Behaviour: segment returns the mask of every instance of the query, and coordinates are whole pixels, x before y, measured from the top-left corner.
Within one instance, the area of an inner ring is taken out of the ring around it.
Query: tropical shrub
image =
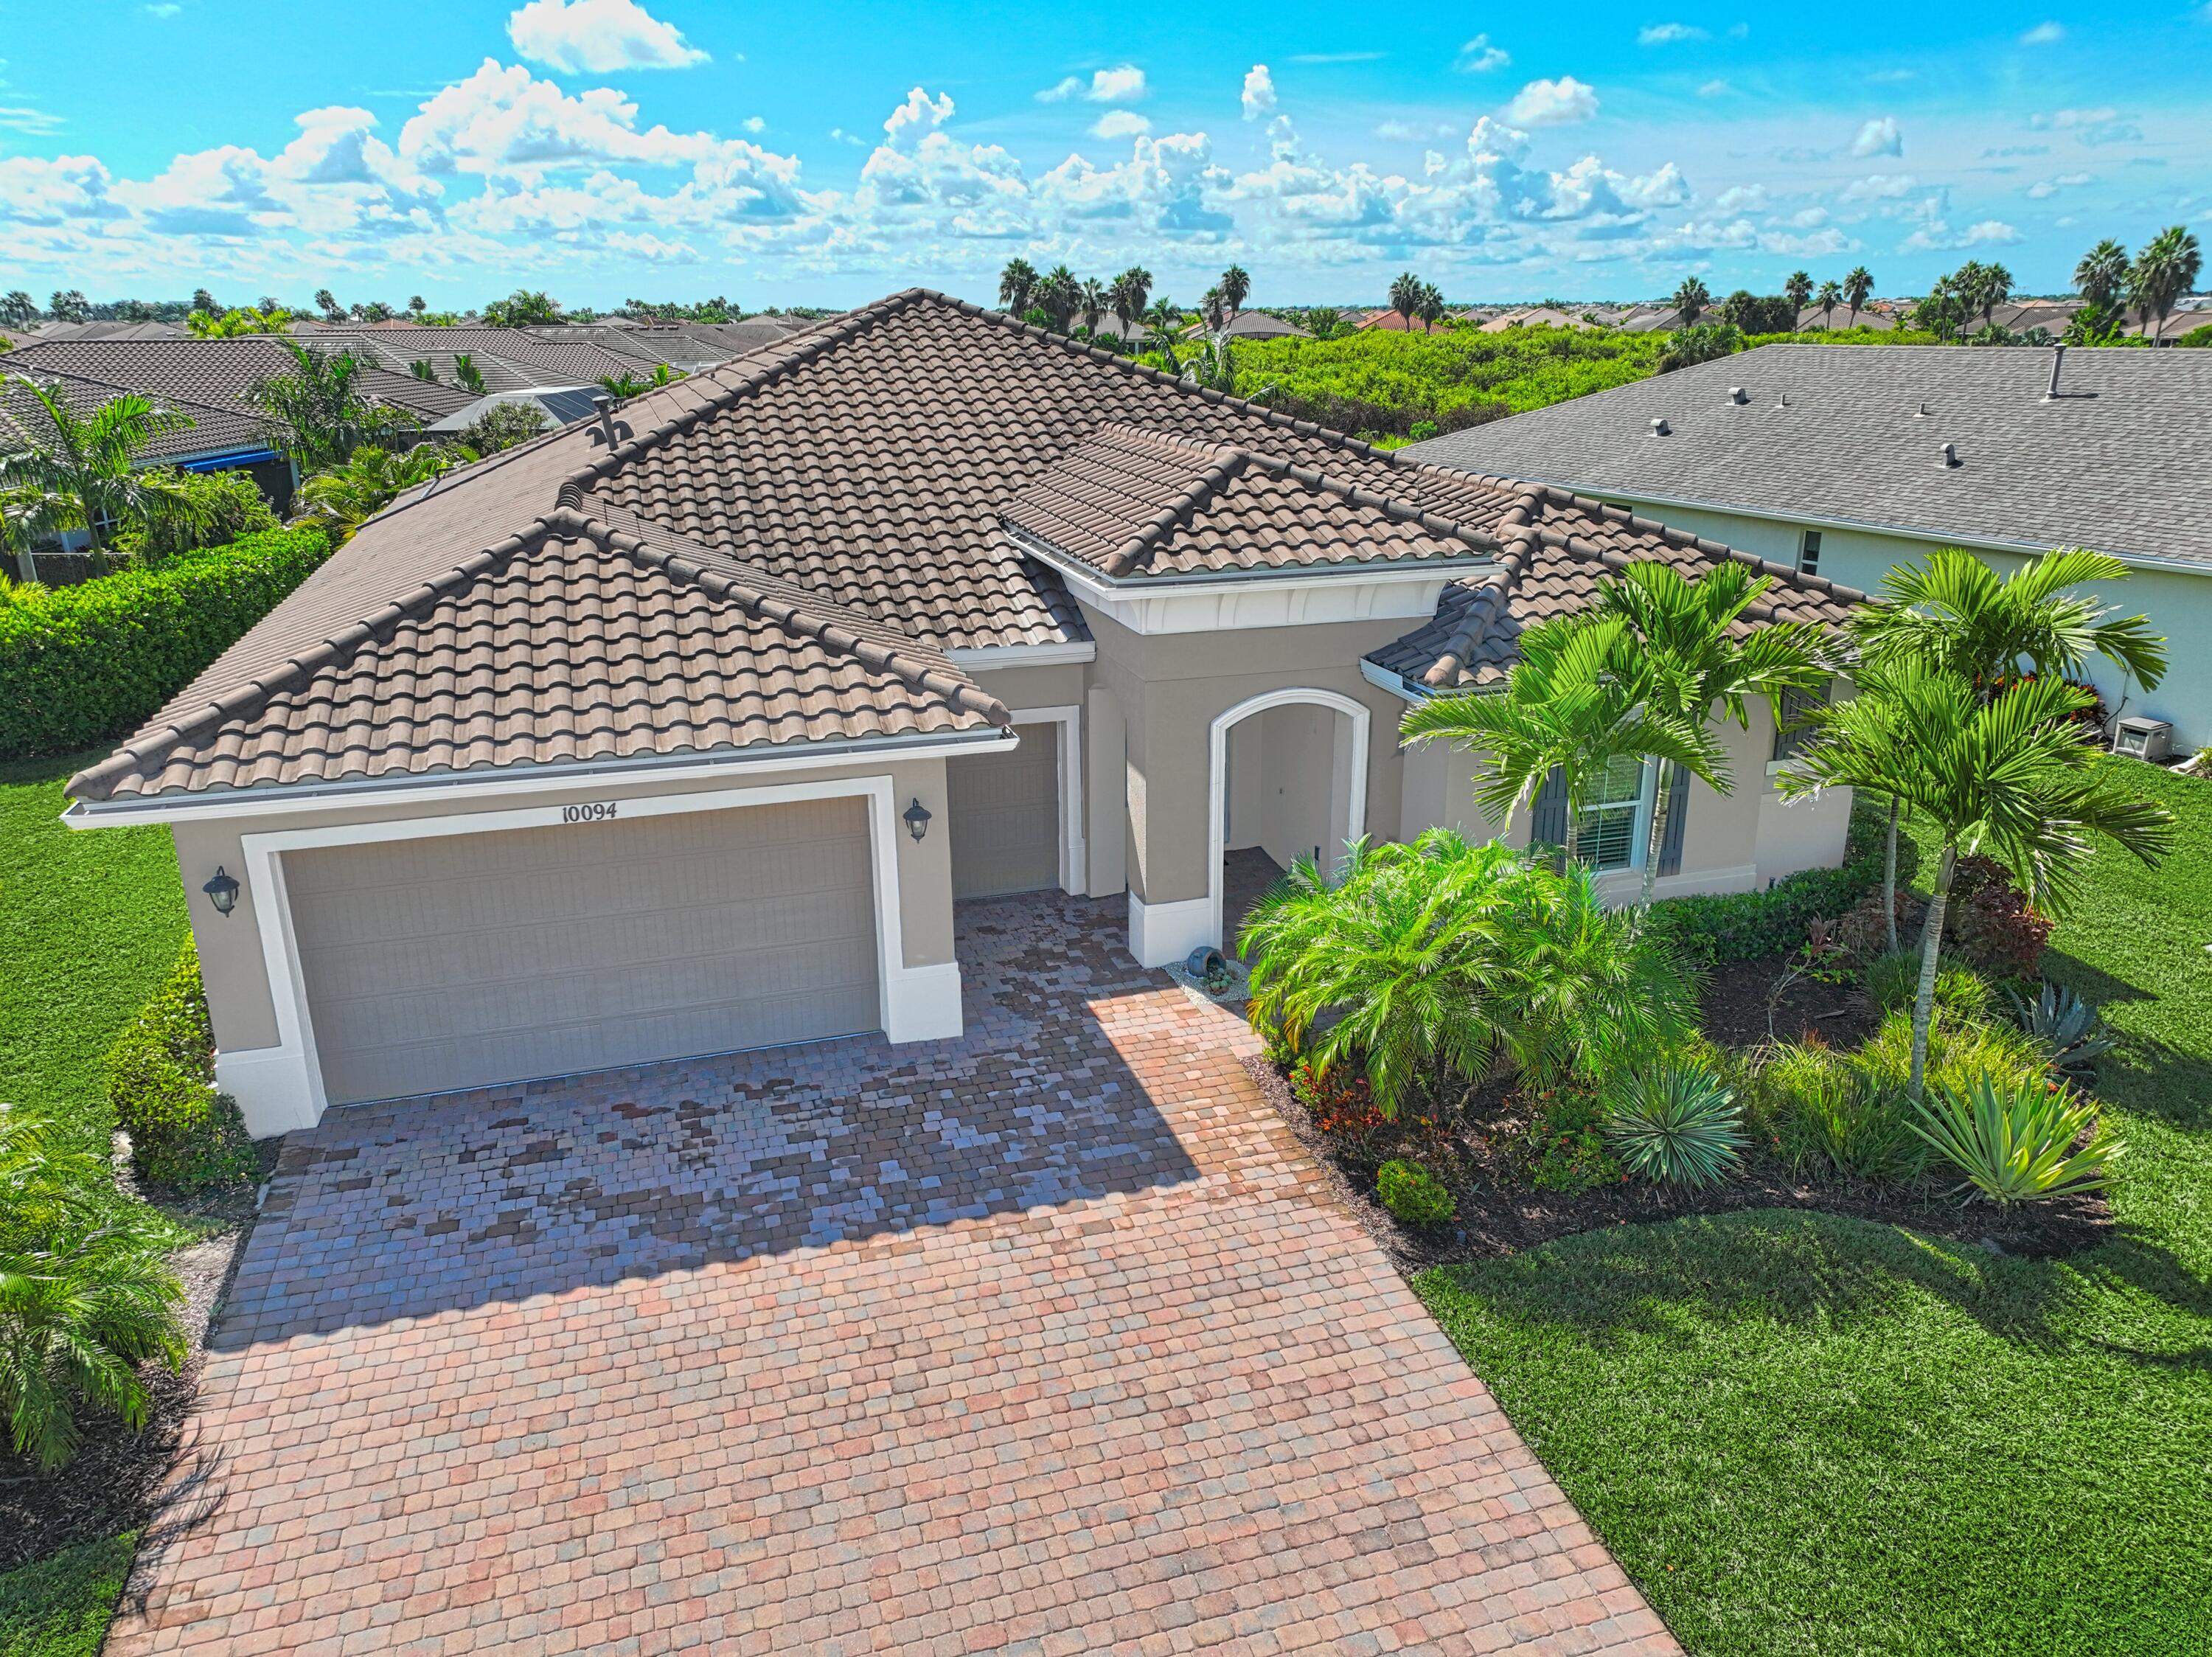
[[[1533,1126],[1523,1177],[1533,1189],[1572,1195],[1618,1181],[1622,1176],[1620,1165],[1607,1147],[1601,1130],[1605,1113],[1598,1093],[1588,1088],[1571,1087],[1550,1094],[1541,1114]]]
[[[2100,1189],[2107,1179],[2109,1164],[2124,1148],[2101,1130],[2094,1102],[2069,1090],[2050,1088],[2041,1081],[1982,1074],[1960,1085],[1934,1081],[1927,1099],[1919,1103],[1914,1130],[1966,1177],[1966,1185],[2000,1206]],[[2079,1150],[2074,1148],[2087,1131],[2090,1136]]]
[[[184,1289],[170,1269],[151,1212],[118,1201],[91,1155],[63,1148],[52,1124],[27,1107],[0,1106],[0,1406],[13,1450],[49,1470],[71,1460],[81,1440],[80,1415],[87,1407],[109,1411],[134,1430],[144,1425],[150,1404],[139,1366],[154,1360],[180,1368],[186,1349],[177,1311]]]
[[[1922,961],[1917,949],[1903,947],[1879,956],[1867,966],[1864,985],[1870,1001],[1884,1014],[1910,1008],[1917,992]],[[1988,983],[1971,968],[1947,958],[1940,960],[1936,988],[1936,1005],[1966,1020],[1986,1020],[1995,1007],[1995,993]]]
[[[127,732],[142,723],[318,567],[328,554],[328,541],[319,529],[296,527],[261,532],[222,548],[178,556],[155,567],[135,568],[64,588],[15,588],[0,592],[0,758],[22,758],[75,751]]]
[[[1938,1008],[1931,1022],[1926,1063],[1927,1081],[1961,1088],[1979,1075],[1990,1074],[2007,1084],[2032,1081],[2047,1086],[2044,1056],[2025,1033],[2007,1022],[1978,1022]],[[1887,1015],[1876,1031],[1853,1055],[1853,1063],[1880,1087],[1900,1092],[1909,1088],[1912,1035],[1911,1008],[1905,1008]]]
[[[1740,1112],[1733,1091],[1709,1069],[1693,1063],[1671,1061],[1620,1076],[1607,1092],[1606,1138],[1630,1172],[1657,1180],[1699,1189],[1717,1184],[1741,1162],[1744,1138]]]
[[[2044,1055],[2048,1067],[2056,1073],[2072,1075],[2094,1070],[2096,1061],[2112,1051],[2115,1040],[2106,1030],[2099,1012],[2069,988],[2045,981],[2033,1004],[2015,994],[2012,997],[2013,1008],[2026,1034]]]
[[[1946,921],[1947,934],[1963,959],[1979,970],[2000,977],[2032,979],[2038,975],[2041,955],[2054,923],[2037,911],[2017,889],[2002,867],[1984,856],[1960,858],[1951,892],[1952,909]]]
[[[213,1072],[213,1037],[194,944],[188,939],[169,978],[118,1040],[106,1060],[107,1085],[118,1122],[131,1138],[134,1162],[148,1179],[188,1191],[252,1179],[257,1164],[234,1100],[217,1092]]]
[[[552,422],[535,401],[514,401],[492,405],[457,434],[459,447],[480,457],[499,453],[519,444],[550,428]]]
[[[179,498],[188,503],[185,510],[159,516],[118,532],[111,545],[115,551],[155,562],[179,554],[229,545],[243,537],[278,528],[278,521],[248,472],[232,470],[198,474],[181,472],[173,474],[173,486]]]
[[[1403,1223],[1425,1226],[1440,1224],[1453,1218],[1457,1207],[1453,1194],[1418,1164],[1395,1160],[1384,1164],[1377,1173],[1377,1195],[1387,1211]]]
[[[1708,964],[1729,964],[1790,952],[1803,943],[1814,919],[1842,916],[1880,879],[1880,865],[1854,862],[1838,868],[1812,868],[1782,878],[1763,891],[1663,899],[1650,905],[1647,924],[1655,934],[1668,940],[1685,959]]]
[[[1249,917],[1239,946],[1252,964],[1249,1015],[1256,1027],[1278,1026],[1319,1077],[1348,1063],[1367,1079],[1376,1105],[1389,1118],[1416,1083],[1454,1077],[1470,1086],[1504,1063],[1544,1086],[1571,1074],[1595,1081],[1618,1067],[1623,1056],[1671,1048],[1694,1026],[1695,985],[1662,943],[1643,934],[1632,914],[1607,910],[1586,868],[1557,872],[1493,842],[1477,845],[1449,830],[1431,829],[1411,844],[1354,843],[1334,886],[1303,859]]]
[[[1819,1167],[1858,1179],[1902,1179],[1916,1176],[1925,1167],[1926,1149],[1911,1132],[1905,1096],[1850,1056],[1815,1042],[1779,1045],[1757,1068],[1748,1091],[1779,1154],[1796,1170]]]

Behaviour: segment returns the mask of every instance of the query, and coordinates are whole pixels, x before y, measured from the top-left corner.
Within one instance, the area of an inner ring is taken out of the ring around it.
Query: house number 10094
[[[594,823],[614,819],[617,815],[617,803],[604,801],[562,807],[562,820],[566,824]]]

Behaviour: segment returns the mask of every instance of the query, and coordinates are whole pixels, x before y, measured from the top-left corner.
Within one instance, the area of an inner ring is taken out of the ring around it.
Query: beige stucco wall
[[[2096,658],[2087,673],[2113,713],[2141,714],[2173,722],[2177,753],[2212,743],[2212,652],[2203,646],[2212,635],[2212,564],[2203,573],[2139,569],[2118,582],[2096,584],[2087,589],[2124,614],[2143,613],[2168,642],[2169,671],[2155,691],[2125,684],[2112,664]],[[1862,591],[1878,592],[1883,575],[1898,564],[1920,562],[1945,541],[1873,530],[1831,528],[1714,509],[1659,504],[1626,496],[1613,498],[1681,530],[1717,539],[1747,552],[1795,568],[1805,527],[1822,527],[1818,574]],[[2009,575],[2027,561],[2021,554],[1970,548],[2001,575]],[[2212,532],[2206,532],[2205,551],[2212,558]]]
[[[241,835],[498,811],[522,805],[545,807],[642,798],[730,788],[890,776],[897,811],[916,797],[942,821],[946,820],[944,759],[927,757],[813,771],[747,774],[740,764],[708,777],[603,778],[520,797],[441,801],[437,796],[356,801],[279,814],[172,825],[218,1048],[232,1051],[271,1047],[279,1040],[273,999],[264,961],[254,884],[248,875]],[[933,966],[954,959],[949,834],[932,833],[919,844],[900,832],[894,838],[901,904],[902,957],[906,966]],[[232,915],[219,917],[199,890],[220,865],[246,883]]]
[[[1403,703],[1361,678],[1360,657],[1406,631],[1403,620],[1342,623],[1192,634],[1139,635],[1101,613],[1085,609],[1099,654],[1091,670],[1091,683],[1109,692],[1124,721],[1129,889],[1149,905],[1191,900],[1208,894],[1210,732],[1214,718],[1251,697],[1287,688],[1325,689],[1355,701],[1369,710],[1370,734],[1366,779],[1366,828],[1376,838],[1396,835],[1401,762],[1392,737]]]

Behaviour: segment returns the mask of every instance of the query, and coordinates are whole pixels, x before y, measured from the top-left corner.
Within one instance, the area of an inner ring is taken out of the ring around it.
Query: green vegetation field
[[[96,1657],[133,1562],[138,1538],[135,1532],[72,1548],[0,1576],[0,1657]]]
[[[2104,851],[2090,902],[2055,933],[2045,968],[2100,1004],[2124,1040],[2100,1085],[2128,1147],[2114,1194],[2117,1240],[2064,1264],[2004,1258],[1850,1219],[1768,1211],[1585,1234],[1515,1258],[1427,1274],[1417,1286],[1463,1354],[1692,1654],[2097,1654],[2107,1657],[2197,1657],[2212,1648],[2212,784],[2120,762],[2183,819],[2182,844],[2158,871]]]

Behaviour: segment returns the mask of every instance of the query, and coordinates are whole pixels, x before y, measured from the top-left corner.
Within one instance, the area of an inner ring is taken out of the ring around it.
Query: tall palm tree
[[[1824,330],[1832,325],[1832,310],[1844,298],[1843,289],[1834,280],[1823,282],[1819,289],[1817,297],[1821,309]],[[1854,307],[1854,322],[1856,310]]]
[[[999,296],[1001,306],[1008,315],[1019,319],[1030,310],[1038,279],[1036,271],[1025,259],[1017,257],[1009,260],[1002,269],[999,287]]]
[[[2163,230],[2141,250],[2128,273],[2129,295],[2147,324],[2155,318],[2155,326],[2147,330],[2152,343],[2158,344],[2175,302],[2191,289],[2202,268],[2202,253],[2197,236],[2184,227],[2177,224]]]
[[[1806,308],[1814,290],[1814,284],[1808,272],[1801,270],[1793,272],[1786,278],[1783,289],[1791,306],[1794,316]]]
[[[1732,793],[1733,784],[1722,749],[1706,728],[1718,717],[1749,729],[1748,702],[1763,698],[1779,722],[1786,692],[1817,691],[1829,680],[1827,635],[1811,624],[1782,622],[1747,628],[1743,617],[1764,600],[1775,579],[1737,563],[1724,563],[1692,584],[1674,565],[1644,560],[1600,581],[1596,614],[1617,617],[1629,628],[1631,645],[1642,657],[1647,710],[1664,717],[1671,726],[1698,734],[1702,763],[1686,763],[1685,769],[1723,795]],[[1663,781],[1656,792],[1644,862],[1641,903],[1650,904],[1669,816],[1676,802]]]
[[[121,393],[83,416],[70,405],[58,383],[15,374],[0,381],[0,387],[26,398],[17,423],[32,434],[32,446],[0,454],[0,508],[6,515],[9,542],[17,549],[24,580],[36,579],[34,542],[40,537],[69,531],[84,531],[90,551],[97,556],[115,528],[165,520],[191,525],[203,511],[202,500],[178,480],[175,472],[136,470],[138,456],[157,437],[192,427],[194,421],[134,393]]]
[[[1226,297],[1217,285],[1207,289],[1201,298],[1200,308],[1200,320],[1207,335],[1218,336],[1225,329],[1231,314]]]
[[[2085,302],[2108,311],[2118,306],[2127,289],[2130,262],[2126,247],[2113,238],[2106,238],[2098,242],[2081,259],[2073,273],[2073,283]]]
[[[1711,302],[1711,291],[1700,277],[1692,276],[1683,280],[1671,298],[1671,308],[1681,317],[1681,326],[1687,327],[1694,326],[1699,314]]]
[[[1843,297],[1849,308],[1847,326],[1855,327],[1856,315],[1872,293],[1874,280],[1866,266],[1858,265],[1847,273],[1843,283]]]
[[[1138,326],[1145,320],[1152,279],[1151,273],[1139,265],[1133,265],[1114,278],[1109,291],[1111,307],[1124,338],[1132,338]]]
[[[1925,564],[1893,567],[1882,579],[1882,604],[1858,612],[1850,626],[1850,643],[1856,655],[1878,670],[1894,670],[1915,660],[1964,679],[1986,700],[2019,673],[2023,660],[2035,674],[2080,678],[2092,656],[2103,655],[2146,689],[2156,688],[2166,667],[2165,644],[2143,616],[2122,617],[2076,589],[2089,582],[2124,580],[2129,570],[2113,557],[2081,549],[2054,549],[2001,580],[1988,565],[1960,548],[1944,548],[1931,554]],[[1892,948],[1895,947],[1895,873],[1900,799],[1886,790],[1891,801],[1883,890]]]
[[[1231,320],[1241,310],[1250,292],[1250,279],[1248,273],[1239,265],[1233,264],[1223,272],[1218,283],[1218,288]]]
[[[372,399],[358,387],[363,364],[347,352],[329,356],[285,338],[283,342],[296,362],[295,371],[260,381],[247,393],[247,399],[263,411],[263,423],[271,445],[288,454],[304,475],[339,463],[362,444],[388,445],[419,423],[410,411]],[[456,374],[459,376],[461,358],[456,357]]]
[[[1175,350],[1175,334],[1183,324],[1183,313],[1164,296],[1154,302],[1145,319],[1149,326],[1148,347],[1163,354],[1170,374],[1180,375],[1182,369]]]
[[[1073,316],[1080,302],[1080,289],[1071,268],[1064,263],[1056,265],[1040,280],[1032,302],[1045,310],[1049,326],[1054,332],[1066,333],[1071,326]]]
[[[1389,293],[1390,305],[1404,320],[1409,329],[1420,308],[1425,285],[1416,275],[1409,271],[1401,273],[1392,282]]]
[[[1425,333],[1431,332],[1435,323],[1442,319],[1445,310],[1445,302],[1440,289],[1431,283],[1423,283],[1418,305],[1418,313]]]
[[[1099,323],[1109,306],[1106,288],[1097,278],[1085,278],[1078,286],[1078,308],[1086,332],[1096,337]]]
[[[1959,859],[1984,854],[2002,866],[2033,905],[2047,914],[2063,917],[2084,884],[2098,832],[2148,863],[2155,863],[2173,844],[2173,819],[2164,808],[2129,791],[2117,770],[2105,768],[2074,734],[2070,718],[2090,700],[2087,693],[2056,678],[2014,680],[1987,698],[1966,678],[1915,660],[1891,671],[1867,669],[1860,696],[1821,710],[1813,717],[1816,736],[1783,768],[1777,779],[1785,797],[1795,798],[1836,785],[1887,791],[1935,828],[1942,847],[1921,946],[1920,976],[1914,1006],[1909,1088],[1916,1101],[1922,1096],[1943,923]]]
[[[1490,758],[1490,770],[1476,787],[1474,798],[1490,819],[1503,824],[1514,808],[1528,806],[1555,771],[1561,775],[1566,797],[1565,849],[1571,862],[1580,858],[1581,815],[1593,788],[1616,759],[1649,758],[1709,772],[1714,765],[1711,736],[1647,704],[1645,683],[1627,622],[1620,616],[1582,615],[1553,618],[1522,633],[1520,658],[1503,693],[1464,692],[1436,697],[1409,710],[1401,725],[1407,743],[1442,739]]]

